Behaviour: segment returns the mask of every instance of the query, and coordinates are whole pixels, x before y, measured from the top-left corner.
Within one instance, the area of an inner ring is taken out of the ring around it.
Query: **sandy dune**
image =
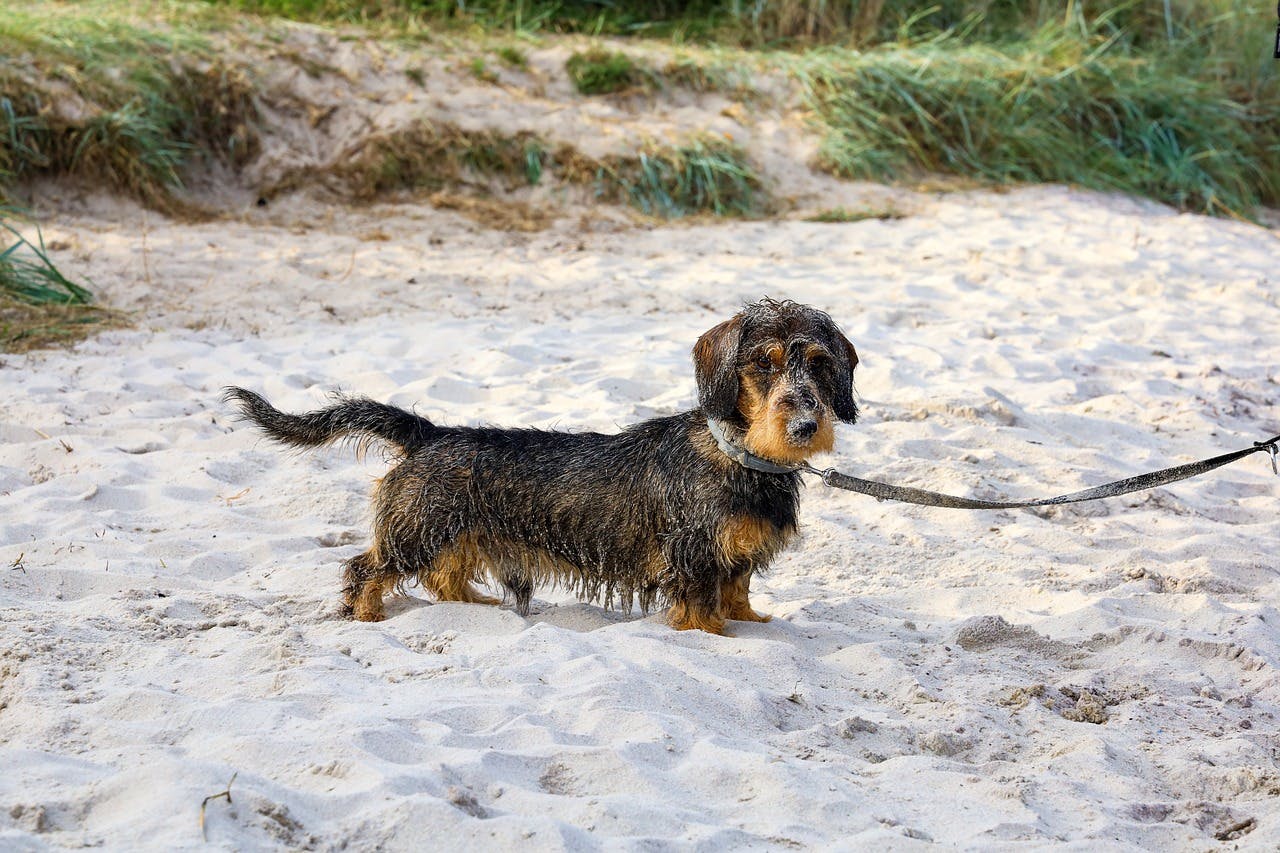
[[[337,387],[403,404],[444,423],[607,429],[693,404],[689,348],[699,333],[758,295],[794,298],[829,310],[859,347],[862,424],[841,428],[831,464],[871,477],[981,496],[1050,494],[1237,448],[1280,431],[1279,241],[1263,228],[1053,187],[911,199],[912,217],[841,225],[771,222],[581,234],[567,227],[527,237],[479,231],[430,208],[384,206],[289,221],[181,225],[91,201],[47,228],[67,266],[143,317],[141,329],[107,332],[74,350],[0,359],[0,767],[0,848],[30,850],[83,846],[167,850],[201,846],[200,801],[231,784],[231,798],[208,802],[205,831],[213,848],[580,849],[999,847],[1025,841],[1083,849],[1273,849],[1280,840],[1280,611],[1280,484],[1261,455],[1198,480],[1119,500],[1044,511],[962,513],[893,505],[810,485],[802,505],[803,539],[756,585],[755,605],[779,617],[767,625],[731,623],[732,638],[670,631],[660,614],[614,614],[544,589],[529,620],[503,609],[395,598],[386,623],[357,624],[335,617],[339,564],[367,539],[367,491],[386,464],[340,452],[284,454],[232,421],[217,396],[231,382],[262,391],[284,408],[312,407]]]

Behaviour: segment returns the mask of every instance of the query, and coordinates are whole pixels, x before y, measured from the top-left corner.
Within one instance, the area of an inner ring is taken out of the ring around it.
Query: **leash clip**
[[[1280,448],[1276,439],[1268,442],[1255,442],[1254,446],[1269,453],[1270,460],[1273,470],[1273,474],[1280,476],[1280,467],[1277,463],[1277,457],[1280,456]]]
[[[832,475],[838,473],[835,468],[831,467],[823,469],[817,468],[806,461],[801,463],[797,470],[807,473],[817,475],[825,484],[830,485],[828,478]]]

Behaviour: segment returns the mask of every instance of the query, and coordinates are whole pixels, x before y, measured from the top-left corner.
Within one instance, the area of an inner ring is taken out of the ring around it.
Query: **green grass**
[[[685,41],[704,41],[715,36],[717,29],[732,21],[721,13],[728,4],[717,0],[564,0],[365,0],[211,0],[241,10],[316,22],[338,21],[360,23],[387,21],[402,24],[466,27],[523,32],[581,33],[593,35],[639,35]]]
[[[3,234],[5,248],[0,253],[0,350],[16,351],[78,340],[90,332],[94,325],[111,319],[111,314],[96,307],[90,290],[66,277],[50,258],[40,229],[36,225],[36,240],[32,243],[13,223],[19,218],[17,210],[0,206],[0,230]]]
[[[888,180],[931,173],[970,176],[997,183],[1055,181],[1149,196],[1185,209],[1242,214],[1280,198],[1279,102],[1252,105],[1232,98],[1220,83],[1187,76],[1174,55],[1143,56],[1114,39],[1084,39],[1056,27],[1047,27],[1032,40],[996,47],[944,39],[908,46],[887,46],[859,54],[831,51],[812,52],[795,60],[793,68],[825,133],[819,164],[843,177]]]
[[[69,280],[51,261],[40,228],[36,227],[37,242],[32,244],[8,219],[16,218],[16,211],[0,207],[0,228],[13,242],[0,252],[0,291],[7,297],[30,304],[87,305],[93,301],[89,290]]]
[[[515,31],[649,37],[675,42],[714,43],[752,48],[825,44],[865,46],[959,32],[988,43],[1025,37],[1051,22],[1110,34],[1121,33],[1139,45],[1155,45],[1201,38],[1230,19],[1250,21],[1248,31],[1258,36],[1257,24],[1265,23],[1259,4],[1241,0],[1183,0],[1168,4],[1130,0],[1091,3],[1002,0],[937,0],[925,3],[890,0],[581,0],[290,0],[208,0],[215,4],[263,14],[320,22],[377,22]],[[1218,44],[1237,48],[1243,43],[1219,39]]]
[[[514,46],[507,45],[498,48],[495,52],[501,62],[511,68],[519,69],[523,70],[528,68],[528,58],[525,52]]]
[[[490,69],[483,57],[474,57],[469,64],[469,68],[473,77],[483,82],[492,83],[496,83],[498,79],[497,74]]]
[[[847,209],[843,207],[836,207],[822,210],[808,217],[803,221],[818,223],[832,224],[853,223],[874,219],[879,220],[890,220],[904,218],[905,214],[894,208],[871,208]]]
[[[723,140],[707,137],[670,147],[653,147],[636,157],[615,161],[608,174],[620,193],[645,214],[665,218],[677,218],[696,213],[708,213],[718,216],[747,216],[759,214],[766,203],[760,180],[741,149]]]
[[[127,23],[110,14],[94,14],[101,10],[57,7],[45,14],[10,8],[0,18],[0,189],[20,179],[50,175],[71,175],[102,184],[160,208],[175,207],[173,192],[182,185],[182,171],[193,162],[204,158],[239,165],[251,158],[257,149],[253,87],[245,71],[222,63],[203,37],[184,27],[155,28]]]
[[[578,91],[586,95],[612,94],[636,88],[645,82],[646,76],[643,70],[626,54],[601,48],[593,48],[583,52],[576,52],[567,60],[565,70]]]
[[[583,92],[595,94],[669,85],[749,100],[752,74],[784,75],[796,82],[823,138],[818,165],[840,176],[909,182],[941,174],[994,183],[1053,181],[1144,195],[1190,210],[1249,216],[1257,205],[1280,205],[1280,64],[1269,59],[1270,22],[1245,0],[1183,0],[1170,6],[1126,0],[1083,5],[1003,0],[941,0],[926,6],[881,0],[779,0],[765,4],[710,0],[611,0],[254,0],[126,6],[119,0],[97,0],[83,4],[13,4],[0,18],[0,192],[27,178],[68,174],[127,193],[153,206],[175,211],[185,174],[205,161],[243,167],[258,147],[253,73],[220,55],[211,34],[220,28],[247,26],[239,9],[320,21],[377,22],[374,34],[470,32],[476,27],[527,32],[614,33],[749,46],[785,45],[794,52],[720,50],[711,63],[680,54],[659,71],[601,46],[573,56],[565,70]],[[702,209],[701,191],[710,210],[737,211],[741,186],[760,196],[736,159],[674,146],[656,160],[647,152],[615,170],[630,200],[642,209]],[[495,158],[505,165],[478,169],[514,182],[533,182],[558,169],[546,141],[501,150],[477,140],[447,147],[437,171],[401,151],[362,164],[374,187],[451,182],[476,159]],[[517,48],[495,48],[493,62],[520,68],[528,59]],[[660,188],[675,200],[680,183],[696,189],[689,204],[664,201]],[[483,80],[493,77],[483,57],[470,70]],[[270,41],[276,23],[252,23]]]
[[[451,193],[466,186],[486,197],[496,189],[507,192],[549,181],[563,185],[589,186],[601,200],[627,202],[648,216],[674,218],[704,213],[720,216],[757,216],[768,208],[768,198],[761,181],[741,149],[716,137],[696,137],[675,145],[646,145],[640,153],[595,159],[566,144],[554,145],[530,132],[470,131],[449,123],[425,122],[368,140],[343,163],[322,175],[310,172],[287,176],[280,185],[263,192],[268,197],[306,184],[321,183],[355,200],[368,201],[398,193]]]

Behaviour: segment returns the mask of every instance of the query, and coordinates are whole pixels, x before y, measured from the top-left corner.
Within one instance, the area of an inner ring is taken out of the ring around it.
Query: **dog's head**
[[[833,419],[854,423],[858,414],[852,393],[852,378],[858,359],[854,348],[826,313],[798,303],[765,299],[746,305],[741,312],[700,336],[693,351],[700,406],[709,417],[728,422],[743,430],[742,444],[753,453],[773,461],[792,464],[832,448],[834,442]]]

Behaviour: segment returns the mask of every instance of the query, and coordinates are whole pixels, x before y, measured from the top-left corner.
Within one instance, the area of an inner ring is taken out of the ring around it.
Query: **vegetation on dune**
[[[1000,0],[937,0],[927,3],[892,0],[598,0],[300,0],[206,0],[212,3],[260,13],[322,22],[417,21],[437,26],[452,24],[487,29],[661,38],[679,42],[714,43],[747,47],[835,44],[860,46],[930,37],[945,32],[960,32],[984,41],[1018,39],[1050,23],[1067,23],[1082,30],[1102,28],[1143,46],[1202,39],[1207,32],[1257,21],[1257,6],[1244,0],[1188,0],[1167,4],[1125,0],[1095,3]]]
[[[526,132],[509,133],[490,129],[471,131],[449,123],[424,120],[407,128],[366,138],[346,154],[339,165],[320,174],[305,171],[288,176],[283,184],[271,189],[269,195],[313,182],[325,183],[343,194],[362,200],[372,200],[386,193],[401,190],[440,190],[473,180],[498,181],[505,190],[539,183],[544,167],[545,143],[534,134]]]
[[[777,0],[749,4],[730,0],[468,0],[226,0],[155,6],[162,25],[149,24],[111,0],[86,6],[59,6],[51,13],[16,7],[0,19],[0,194],[17,179],[67,173],[110,186],[165,210],[178,207],[175,192],[192,166],[214,163],[238,169],[257,151],[257,93],[251,71],[221,57],[206,33],[225,24],[227,7],[322,21],[381,21],[423,29],[457,24],[516,30],[638,34],[756,46],[782,44],[799,50],[750,54],[723,50],[713,63],[681,56],[656,69],[615,50],[593,47],[573,55],[563,72],[584,92],[594,94],[671,85],[747,98],[752,69],[764,65],[796,81],[824,139],[817,165],[841,176],[913,181],[938,172],[993,182],[1052,181],[1143,194],[1187,209],[1248,215],[1257,204],[1280,204],[1280,80],[1266,52],[1270,38],[1245,0],[1187,0],[1171,5],[1122,2],[1066,5],[988,0],[942,0],[926,7],[887,0]],[[390,189],[453,187],[464,172],[499,178],[509,186],[537,183],[546,174],[590,176],[601,197],[624,199],[656,216],[703,210],[736,215],[763,208],[760,184],[739,149],[717,143],[678,144],[577,168],[562,147],[517,133],[441,134],[426,123],[403,134],[366,140],[338,176],[364,198]],[[509,45],[486,51],[495,66],[526,68],[526,53]],[[483,55],[469,69],[479,79],[498,80]],[[326,175],[299,173],[289,180],[330,180]],[[409,78],[425,84],[423,72],[410,69]]]
[[[586,95],[595,95],[616,93],[635,88],[645,82],[646,76],[640,67],[626,54],[597,47],[584,52],[576,52],[567,60],[565,70],[579,92]]]
[[[1096,45],[1052,26],[1032,40],[1003,47],[955,44],[949,38],[910,46],[886,46],[861,54],[814,53],[798,59],[792,67],[825,130],[820,165],[841,176],[884,180],[933,172],[971,176],[997,182],[1064,182],[1149,196],[1185,209],[1212,212],[1242,212],[1280,199],[1279,103],[1247,105],[1228,96],[1222,86],[1176,72],[1171,62],[1157,62],[1104,40]]]
[[[528,58],[526,53],[517,47],[508,45],[496,49],[495,53],[502,63],[511,68],[524,69],[528,68]]]
[[[109,319],[110,315],[93,305],[93,297],[89,290],[66,277],[51,260],[40,229],[36,226],[36,241],[32,242],[14,225],[19,216],[13,208],[0,207],[0,229],[3,233],[5,247],[0,253],[0,350],[24,350],[59,342],[78,340],[89,332],[91,326]]]
[[[628,203],[650,216],[668,218],[704,213],[720,216],[748,216],[762,213],[765,204],[761,181],[741,149],[718,137],[698,137],[673,145],[648,144],[636,154],[595,159],[566,144],[553,144],[530,132],[470,131],[449,123],[424,121],[405,129],[369,138],[341,158],[341,164],[320,173],[305,169],[292,174],[266,192],[268,196],[318,182],[341,194],[360,200],[372,200],[397,191],[429,191],[448,200],[450,209],[473,210],[458,203],[456,189],[469,186],[483,195],[537,185],[547,179],[568,185],[589,187],[596,198]],[[523,222],[546,221],[522,215]]]
[[[764,203],[760,180],[741,149],[724,140],[711,137],[701,137],[677,146],[652,146],[635,157],[617,158],[606,165],[603,173],[621,195],[646,214],[670,218],[700,212],[723,216],[748,216],[760,213]]]
[[[41,16],[10,9],[0,20],[0,141],[0,192],[14,180],[49,175],[71,175],[91,179],[162,209],[174,206],[173,190],[181,185],[183,172],[195,159],[213,160],[237,166],[254,156],[257,144],[253,87],[244,70],[221,63],[202,38],[181,27],[152,29],[86,13]]]
[[[285,38],[275,17],[368,25],[368,36],[432,38],[442,29],[508,31],[500,40],[482,39],[458,67],[498,85],[502,68],[538,77],[523,46],[539,31],[634,36],[722,46],[718,52],[683,47],[655,64],[652,53],[595,44],[578,49],[560,73],[591,96],[675,87],[723,94],[742,103],[766,97],[752,87],[761,72],[794,83],[823,140],[815,165],[843,177],[915,182],[940,174],[991,183],[1053,181],[1140,194],[1191,210],[1250,217],[1259,205],[1280,205],[1280,64],[1270,59],[1270,25],[1247,0],[1189,0],[1160,4],[1128,0],[1058,4],[1004,0],[939,0],[928,5],[887,0],[352,0],[184,0],[127,5],[118,0],[76,4],[13,3],[0,18],[0,205],[22,181],[65,175],[110,188],[167,212],[193,212],[181,190],[188,178],[214,170],[239,171],[258,154],[263,92],[251,59]],[[539,184],[585,188],[596,198],[628,204],[651,216],[753,216],[769,212],[769,196],[743,148],[710,134],[662,144],[638,140],[631,151],[596,159],[565,143],[523,131],[472,130],[425,120],[402,130],[357,140],[335,166],[297,170],[261,192],[265,197],[314,183],[359,200],[408,191],[495,227],[533,231],[548,225],[549,214],[509,193]],[[0,206],[0,300],[0,348],[15,349],[75,338],[116,316],[93,305],[88,291],[59,273],[38,233],[30,243],[14,228],[15,210]],[[816,214],[812,221],[839,222],[897,215],[891,211],[833,209]],[[338,71],[298,56],[297,63],[313,78]],[[429,84],[422,66],[403,72],[417,87]],[[224,30],[244,48],[242,59],[223,47]]]
[[[927,5],[886,0],[611,0],[348,0],[223,0],[244,9],[318,20],[410,20],[436,26],[454,24],[516,30],[634,35],[745,46],[804,48],[777,61],[800,82],[826,136],[820,165],[839,175],[893,179],[940,172],[997,182],[1056,181],[1142,194],[1188,209],[1246,214],[1257,204],[1280,204],[1280,80],[1268,52],[1271,34],[1246,0],[1187,0],[1173,5],[1135,0],[1088,4],[1015,3],[1010,0],[941,0]],[[698,88],[722,88],[695,63],[676,64],[656,77],[620,54],[597,51],[571,61],[570,75],[586,94],[624,90],[650,77]]]
[[[891,206],[883,207],[864,207],[851,210],[843,207],[827,208],[807,217],[804,221],[817,223],[834,224],[857,222],[873,219],[880,220],[890,220],[903,218],[905,214],[901,211]]]
[[[93,301],[90,291],[68,279],[49,259],[42,232],[37,226],[37,243],[32,243],[12,224],[5,220],[16,216],[16,212],[10,209],[0,208],[0,227],[13,242],[0,254],[0,289],[6,296],[31,304],[63,304],[88,305]]]

